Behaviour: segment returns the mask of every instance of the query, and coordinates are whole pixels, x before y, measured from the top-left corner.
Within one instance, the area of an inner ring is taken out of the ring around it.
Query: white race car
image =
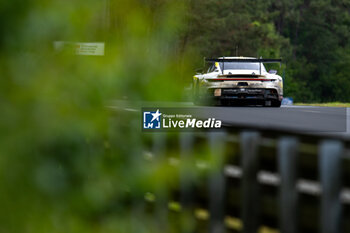
[[[269,106],[276,107],[280,107],[283,96],[283,79],[278,75],[276,70],[271,70],[267,72],[263,63],[281,63],[281,59],[261,59],[246,57],[220,57],[215,59],[206,59],[206,61],[209,65],[205,73],[199,73],[193,77],[193,92],[194,102],[197,104],[207,104],[212,103],[220,105],[245,103],[244,104]]]

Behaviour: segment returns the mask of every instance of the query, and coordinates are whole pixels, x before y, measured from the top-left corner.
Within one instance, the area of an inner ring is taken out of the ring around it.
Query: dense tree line
[[[297,101],[309,102],[316,101],[350,101],[350,77],[350,0],[296,0],[292,1],[284,0],[190,0],[187,29],[183,32],[181,43],[184,49],[196,49],[203,56],[233,56],[231,55],[277,58],[282,57],[286,64],[278,71],[285,76],[285,96],[291,96]]]

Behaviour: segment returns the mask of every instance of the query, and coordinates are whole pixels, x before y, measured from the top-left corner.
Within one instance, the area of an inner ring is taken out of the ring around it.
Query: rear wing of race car
[[[224,66],[225,62],[232,62],[249,63],[259,63],[259,72],[261,76],[261,64],[264,63],[279,63],[281,67],[282,59],[261,59],[263,58],[257,59],[247,59],[243,58],[239,59],[235,58],[234,59],[230,58],[205,58],[205,61],[208,62],[222,62],[223,66],[222,71],[223,74],[224,70]]]

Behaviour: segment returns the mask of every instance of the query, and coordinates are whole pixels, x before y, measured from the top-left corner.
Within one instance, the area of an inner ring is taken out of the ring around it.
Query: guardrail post
[[[155,190],[155,194],[156,200],[155,205],[156,225],[165,231],[167,231],[168,225],[168,220],[167,215],[168,217],[167,198],[167,188],[165,184],[160,183],[160,181],[156,180]],[[164,158],[166,150],[166,134],[164,133],[154,133],[153,138],[153,145],[152,150],[155,157],[156,164],[157,163],[162,161],[166,158]]]
[[[180,199],[182,210],[182,214],[181,231],[184,233],[194,232],[195,228],[195,220],[193,215],[194,211],[193,205],[194,197],[193,198],[194,180],[195,175],[194,172],[194,167],[192,155],[193,149],[193,144],[194,138],[193,133],[187,132],[189,133],[184,133],[180,134],[180,157],[181,161],[180,172]]]
[[[321,205],[320,227],[322,233],[334,233],[341,232],[340,228],[341,218],[341,203],[340,199],[341,183],[341,158],[343,151],[343,146],[340,141],[326,140],[321,143],[319,147],[319,172],[320,180],[322,188]]]
[[[296,188],[297,172],[297,164],[298,142],[296,138],[286,137],[278,140],[278,163],[279,173],[281,178],[280,191],[279,193],[280,197],[280,227],[282,233],[294,233],[298,232],[297,220],[298,192]]]
[[[259,135],[257,132],[244,132],[240,134],[241,142],[241,158],[243,171],[242,182],[242,210],[243,232],[246,233],[256,233],[259,226],[259,213],[260,209],[259,202],[259,185],[257,179],[257,175],[259,167],[258,155],[258,151]]]
[[[224,154],[225,136],[225,132],[212,132],[208,134],[209,140],[211,159],[211,173],[209,179],[209,195],[210,224],[210,233],[222,233],[225,231],[224,222],[225,204],[224,206],[225,190],[225,179],[223,167],[224,161]]]

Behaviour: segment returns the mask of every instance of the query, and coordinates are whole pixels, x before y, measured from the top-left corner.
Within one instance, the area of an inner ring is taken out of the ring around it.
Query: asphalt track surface
[[[268,107],[254,107],[246,106],[242,107],[234,106],[223,107],[219,106],[196,106],[189,102],[176,103],[154,102],[133,103],[122,101],[114,101],[109,107],[131,111],[141,111],[141,107],[168,108],[172,107],[179,108],[187,108],[199,118],[214,118],[222,121],[223,125],[227,126],[245,128],[255,128],[261,130],[279,130],[299,133],[335,135],[343,137],[350,138],[350,108],[328,107],[304,106],[281,106],[280,108]]]
[[[297,132],[314,133],[324,133],[347,134],[348,113],[350,111],[346,108],[326,107],[292,106],[283,106],[279,108],[265,107],[201,107],[197,110],[199,115],[205,118],[212,117],[219,119],[226,125],[228,125],[252,128],[281,130]]]

